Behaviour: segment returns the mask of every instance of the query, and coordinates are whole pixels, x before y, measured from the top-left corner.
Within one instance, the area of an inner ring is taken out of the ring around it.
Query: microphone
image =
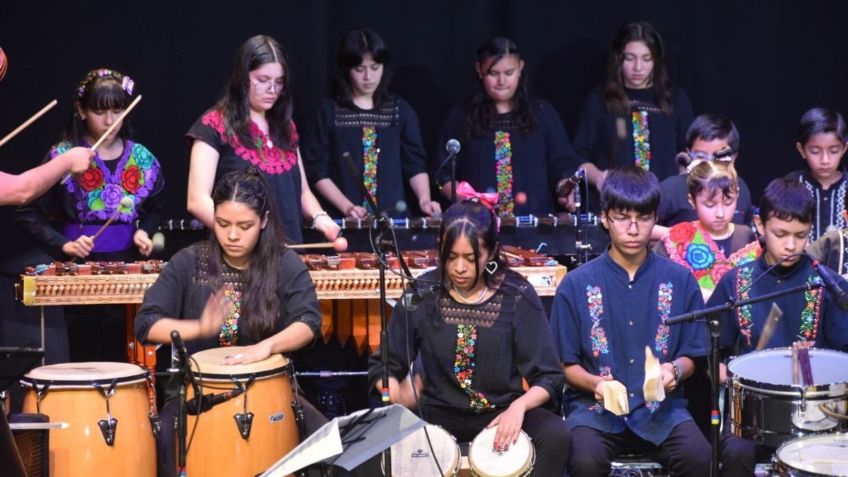
[[[805,253],[806,256],[812,261],[812,265],[828,292],[833,296],[834,300],[839,308],[844,311],[848,311],[848,294],[838,283],[831,270],[824,265],[820,263],[820,261]]]
[[[205,412],[217,405],[227,401],[244,393],[246,388],[240,387],[223,393],[215,394],[208,394],[202,395],[198,394],[186,403],[186,412],[190,415],[197,415]]]
[[[451,138],[447,141],[446,146],[446,151],[451,155],[455,155],[459,153],[461,149],[461,143],[456,139]]]
[[[423,300],[437,292],[439,289],[439,284],[434,284],[424,288],[423,290],[418,288],[414,283],[412,283],[409,291],[405,292],[402,297],[401,302],[407,310],[414,311]]]
[[[184,379],[191,383],[196,395],[199,395],[199,388],[195,380],[189,363],[189,359],[185,344],[181,337],[180,333],[176,330],[172,330],[170,334],[173,348],[176,352],[178,361],[177,368],[181,370],[184,374]]]
[[[572,176],[563,181],[558,184],[556,192],[558,196],[568,196],[571,192],[578,185],[585,175],[585,172],[583,168],[579,168]]]

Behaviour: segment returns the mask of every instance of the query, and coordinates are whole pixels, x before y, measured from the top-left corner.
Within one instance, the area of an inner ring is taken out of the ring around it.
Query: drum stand
[[[709,371],[711,386],[711,429],[710,437],[712,452],[710,475],[714,477],[719,477],[720,451],[720,437],[721,411],[719,407],[719,399],[720,379],[719,375],[720,317],[722,312],[732,311],[746,305],[773,299],[782,296],[820,288],[824,285],[819,282],[794,287],[739,301],[729,301],[721,305],[694,311],[672,317],[666,320],[666,325],[670,326],[702,319],[706,319],[711,334],[711,344],[709,366]]]

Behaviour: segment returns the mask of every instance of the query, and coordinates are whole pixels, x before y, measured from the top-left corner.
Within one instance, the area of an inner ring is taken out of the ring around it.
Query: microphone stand
[[[706,319],[710,331],[711,341],[709,368],[711,387],[711,428],[710,439],[712,454],[710,474],[713,477],[719,477],[720,449],[720,439],[721,411],[719,407],[719,398],[720,380],[719,371],[720,321],[721,313],[734,310],[746,305],[760,302],[800,292],[816,289],[824,285],[820,282],[798,286],[739,301],[730,300],[723,304],[674,316],[666,320],[666,325],[670,326],[702,319]]]
[[[184,343],[178,331],[172,329],[171,334],[172,345],[176,350],[178,364],[175,369],[180,382],[177,421],[177,461],[178,477],[186,477],[186,458],[187,448],[186,444],[187,432],[187,388],[189,381],[194,385],[194,380],[189,365]],[[194,394],[199,395],[198,391],[196,388]]]

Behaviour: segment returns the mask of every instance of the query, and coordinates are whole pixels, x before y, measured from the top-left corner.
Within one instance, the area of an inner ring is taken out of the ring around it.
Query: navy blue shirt
[[[813,242],[830,230],[845,228],[848,224],[844,215],[848,210],[846,203],[846,195],[848,195],[848,181],[845,174],[837,182],[826,189],[813,177],[809,169],[791,172],[785,178],[798,181],[805,186],[813,198],[815,206],[814,222],[809,235],[809,243]]]
[[[816,347],[848,351],[848,315],[838,308],[827,290],[820,288],[745,306],[735,311],[724,312],[721,317],[721,346],[725,355],[734,354],[740,355],[753,351],[756,347],[773,302],[779,306],[783,314],[765,348],[788,347],[795,341],[814,341]],[[708,302],[708,306],[716,306],[739,297],[753,298],[768,293],[808,283],[818,282],[819,278],[809,259],[804,257],[792,267],[778,267],[767,273],[769,266],[763,256],[757,260],[734,268],[722,278]],[[848,291],[848,283],[840,277],[836,277],[840,286]],[[749,291],[745,293],[746,283],[754,282]]]
[[[650,251],[631,281],[627,272],[605,253],[568,274],[558,288],[553,304],[551,327],[563,364],[578,364],[594,375],[611,375],[627,388],[630,413],[626,416],[617,416],[603,409],[603,405],[595,401],[593,394],[571,389],[567,391],[564,405],[568,427],[588,426],[606,433],[619,433],[629,429],[641,438],[658,445],[664,441],[677,424],[691,419],[681,387],[666,395],[665,401],[646,404],[643,395],[645,347],[649,347],[662,364],[680,357],[697,357],[705,355],[705,326],[699,322],[668,326],[663,323],[667,318],[703,307],[702,295],[692,274],[683,267]]]

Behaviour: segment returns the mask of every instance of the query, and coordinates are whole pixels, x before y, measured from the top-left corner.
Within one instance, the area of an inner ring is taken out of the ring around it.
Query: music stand
[[[350,471],[427,424],[406,408],[398,404],[393,404],[388,406],[358,411],[349,415],[336,418],[324,425],[263,473],[259,477],[280,477],[292,474],[310,465],[318,463],[338,466]]]
[[[6,390],[9,386],[17,382],[23,375],[34,367],[44,356],[44,352],[40,349],[32,348],[10,347],[0,347],[0,391]]]

